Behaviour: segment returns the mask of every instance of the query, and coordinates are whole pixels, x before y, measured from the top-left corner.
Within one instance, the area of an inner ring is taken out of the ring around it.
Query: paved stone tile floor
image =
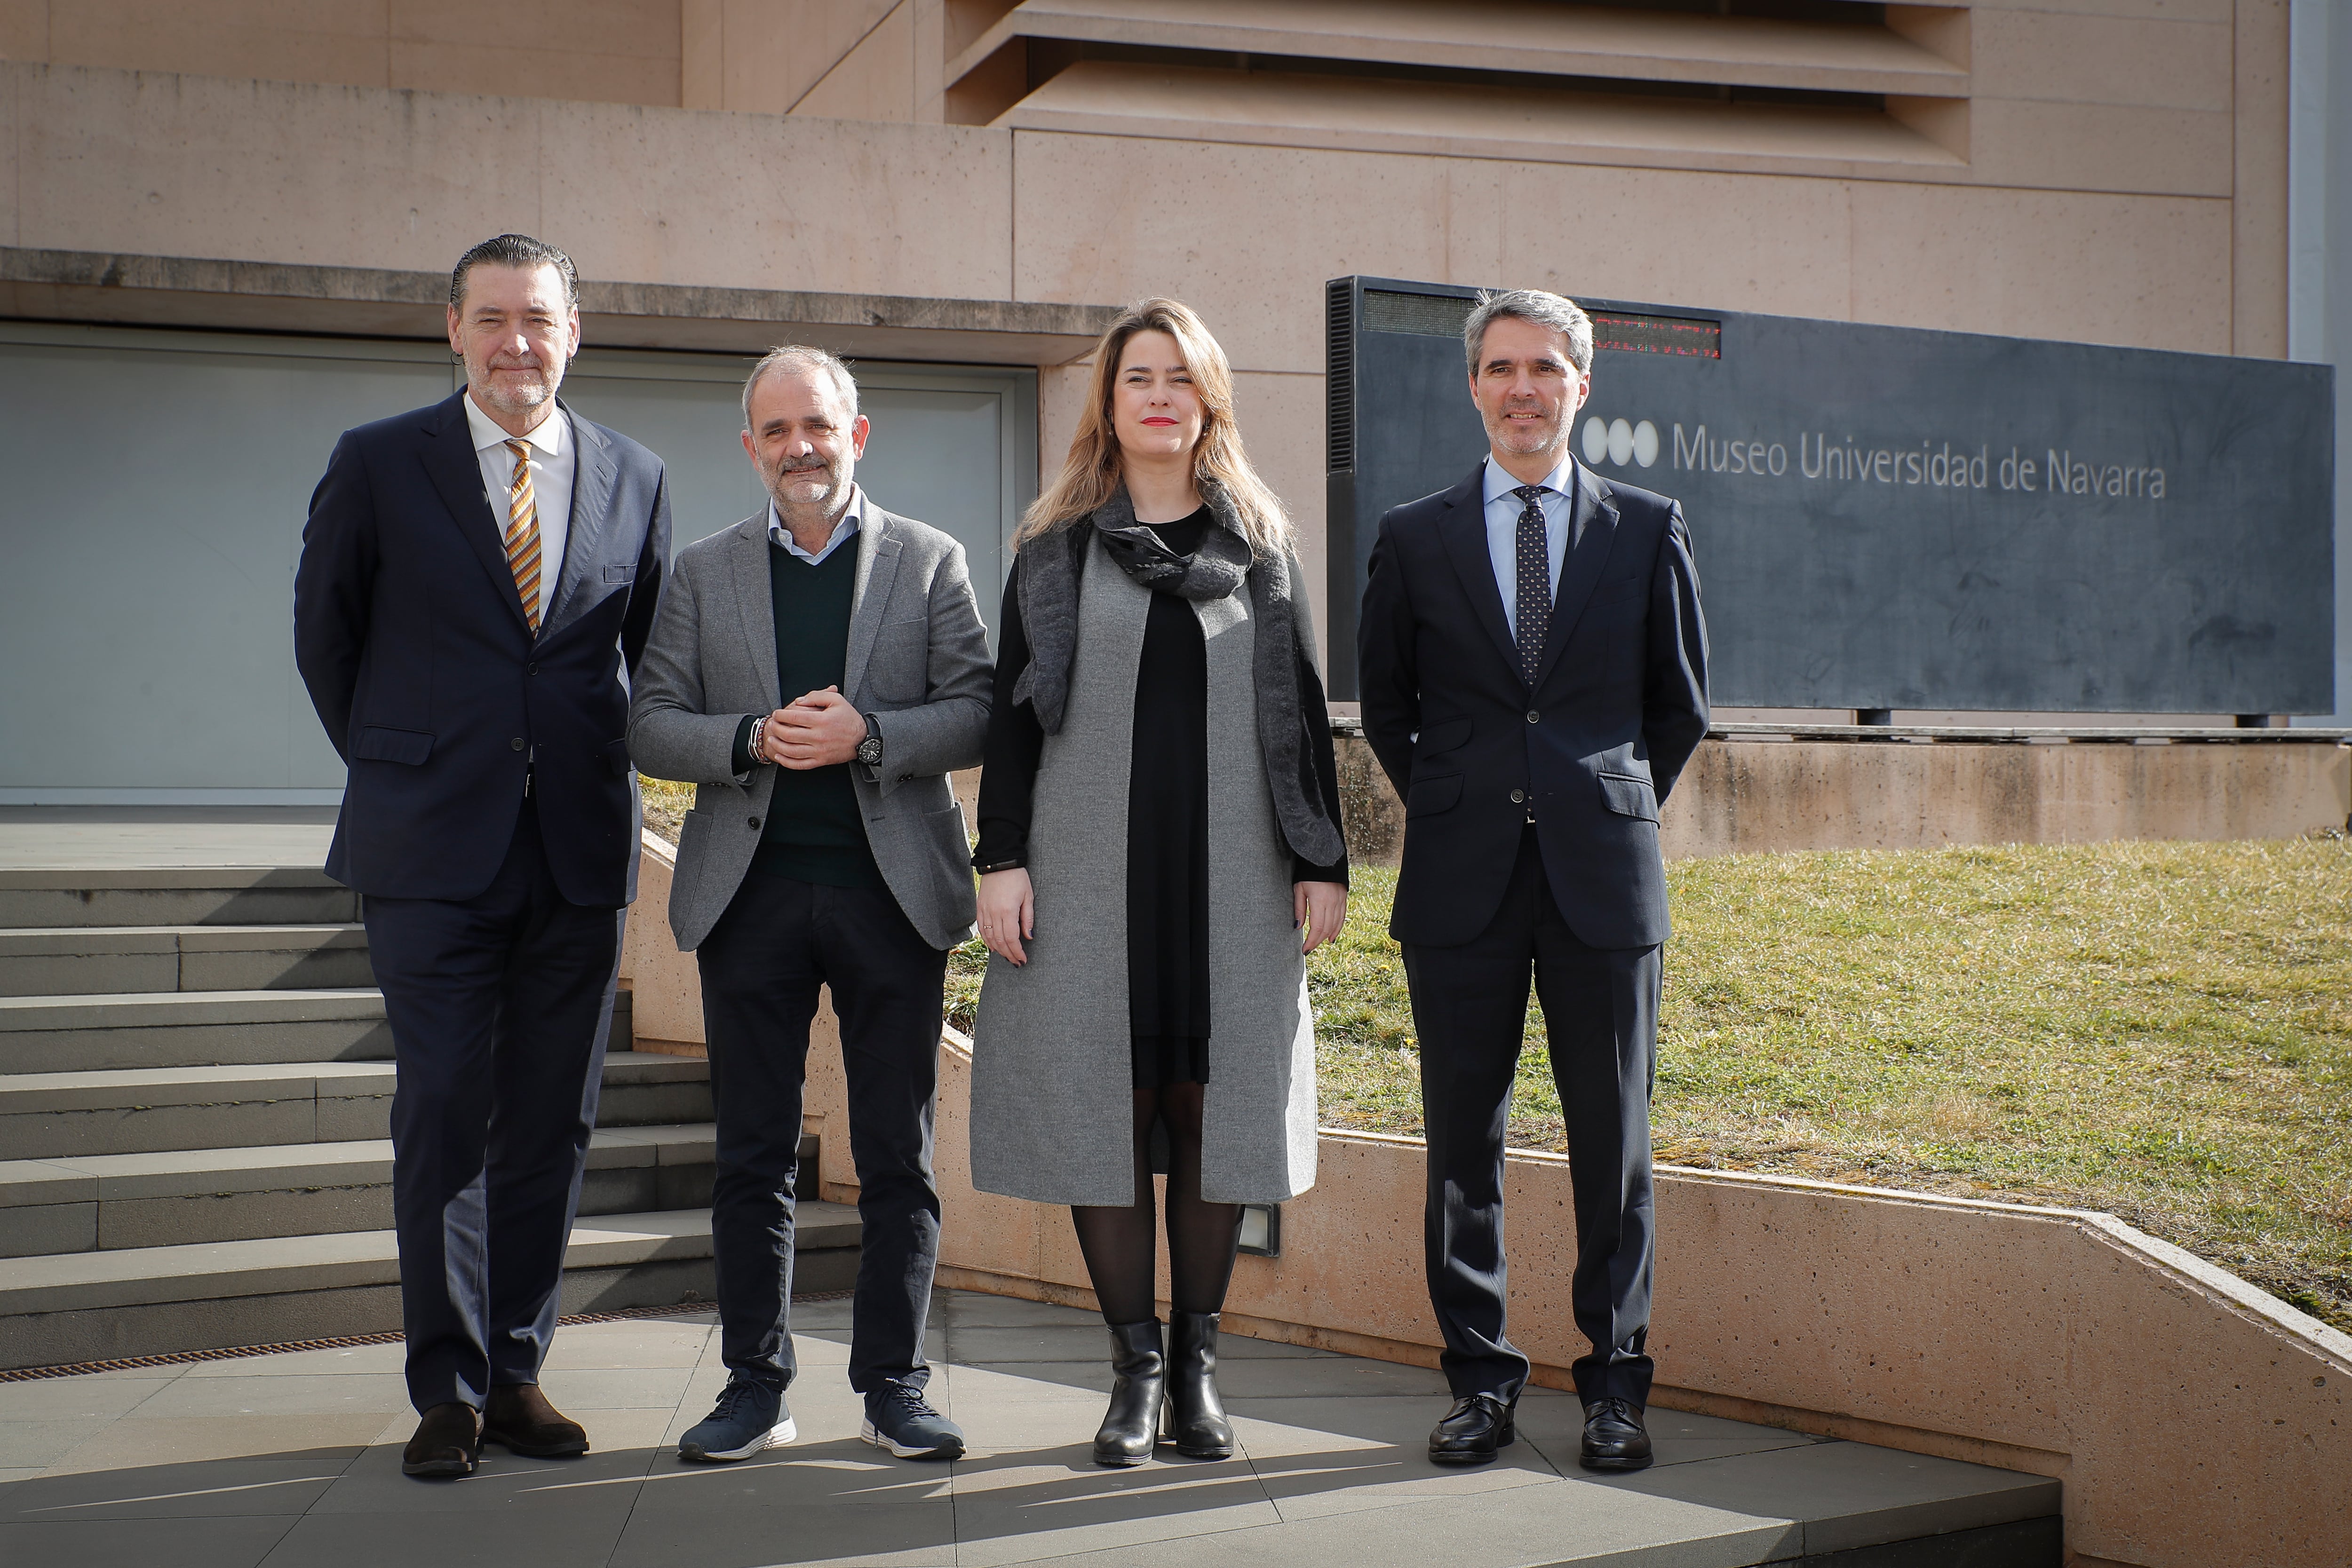
[[[1580,1410],[1569,1396],[1531,1389],[1519,1408],[1520,1440],[1493,1467],[1461,1472],[1430,1466],[1423,1445],[1446,1398],[1435,1372],[1227,1336],[1223,1377],[1242,1449],[1223,1463],[1162,1459],[1123,1472],[1092,1465],[1087,1448],[1108,1385],[1106,1339],[1093,1314],[1022,1301],[943,1291],[929,1322],[934,1399],[968,1430],[973,1448],[954,1465],[898,1462],[856,1440],[860,1405],[845,1384],[849,1302],[800,1303],[793,1321],[802,1371],[790,1395],[799,1441],[736,1466],[688,1466],[675,1457],[676,1437],[703,1415],[724,1379],[712,1317],[695,1312],[562,1329],[543,1376],[550,1396],[589,1427],[595,1451],[576,1461],[522,1460],[490,1448],[476,1478],[429,1484],[399,1474],[399,1451],[414,1427],[399,1375],[400,1345],[315,1351],[0,1385],[0,1562],[15,1568],[769,1568],[824,1564],[981,1568],[1051,1560],[1076,1567],[1330,1563],[1499,1568],[1584,1563],[1721,1568],[1939,1531],[2004,1528],[2055,1511],[2054,1482],[1713,1418],[1653,1411],[1661,1464],[1636,1477],[1591,1478],[1575,1467]]]

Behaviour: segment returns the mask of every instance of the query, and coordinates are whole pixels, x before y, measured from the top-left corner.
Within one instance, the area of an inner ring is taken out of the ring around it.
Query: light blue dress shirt
[[[820,564],[860,529],[863,501],[862,488],[853,485],[848,506],[824,546],[814,554],[799,548],[788,528],[783,526],[772,498],[770,507],[769,537],[772,542],[781,546],[793,556],[813,566]]]
[[[1488,456],[1485,465],[1483,484],[1486,528],[1490,558],[1507,622],[1516,642],[1517,526],[1524,504],[1513,492],[1521,484]],[[1564,455],[1559,464],[1542,482],[1546,491],[1538,498],[1545,518],[1549,569],[1548,598],[1555,599],[1569,542],[1570,502],[1576,481],[1573,457]]]

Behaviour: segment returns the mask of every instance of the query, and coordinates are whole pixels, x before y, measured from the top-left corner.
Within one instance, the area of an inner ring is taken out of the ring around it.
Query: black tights
[[[1241,1205],[1208,1203],[1201,1196],[1203,1086],[1195,1082],[1133,1091],[1136,1201],[1128,1207],[1082,1206],[1072,1209],[1076,1236],[1106,1322],[1117,1325],[1156,1318],[1154,1186],[1150,1159],[1150,1135],[1155,1120],[1166,1127],[1170,1150],[1166,1223],[1171,1265],[1172,1306],[1180,1312],[1221,1312],[1232,1273],[1239,1235]]]

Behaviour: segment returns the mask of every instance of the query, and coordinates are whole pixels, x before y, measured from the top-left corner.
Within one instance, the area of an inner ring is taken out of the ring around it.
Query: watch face
[[[870,737],[859,744],[856,753],[857,760],[870,766],[880,761],[882,754],[882,744],[879,738]]]

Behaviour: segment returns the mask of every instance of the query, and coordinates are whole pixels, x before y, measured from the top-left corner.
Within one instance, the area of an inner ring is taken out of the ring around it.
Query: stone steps
[[[82,996],[22,996],[0,998],[0,1073],[390,1059],[394,1049],[381,993],[371,988],[292,991],[247,990],[191,993],[169,992]]]
[[[12,1260],[0,1276],[0,1367],[54,1365],[196,1349],[385,1332],[400,1328],[397,1250],[392,1231],[379,1229],[114,1250],[81,1251]],[[561,1311],[568,1314],[709,1299],[713,1292],[709,1213],[703,1208],[585,1217],[574,1226],[567,1250]],[[794,1290],[804,1293],[849,1289],[856,1272],[858,1222],[853,1207],[806,1201],[800,1205]]]
[[[0,1075],[0,1161],[68,1158],[99,1155],[387,1138],[395,1069],[387,1061],[286,1063]],[[699,1059],[608,1051],[599,1106],[598,1125],[608,1128],[709,1122],[712,1114],[706,1063]]]
[[[0,867],[0,929],[204,925],[273,925],[351,923],[359,920],[358,895],[313,867],[280,866],[96,866]]]
[[[0,996],[75,995],[373,988],[364,927],[355,923],[285,925],[65,926],[0,931]]]
[[[393,1225],[393,1145],[386,1139],[89,1156],[59,1160],[0,1162],[0,1259],[386,1228]],[[713,1126],[705,1124],[598,1129],[592,1141],[578,1212],[583,1216],[708,1207],[713,1176]]]
[[[310,865],[121,865],[124,845],[94,841],[90,865],[0,868],[0,1366],[29,1366],[397,1329],[397,1262],[391,1225],[393,1042],[354,895]],[[713,1168],[710,1087],[704,1061],[634,1052],[630,996],[617,997],[599,1108],[564,1285],[564,1311],[671,1303],[711,1295],[708,1207]],[[856,1273],[855,1212],[812,1203],[801,1231],[803,1289],[845,1288]],[[144,847],[168,849],[162,831],[142,823]]]
[[[0,997],[0,1073],[390,1060],[394,1051],[382,993],[372,988]],[[614,1037],[627,1028],[626,1002],[615,999]]]

